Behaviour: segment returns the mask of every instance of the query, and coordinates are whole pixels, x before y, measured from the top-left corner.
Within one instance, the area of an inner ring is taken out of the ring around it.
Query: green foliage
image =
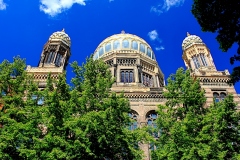
[[[160,105],[158,114],[159,114],[157,122],[158,126],[158,130],[161,130],[161,134],[159,138],[155,143],[157,149],[152,154],[152,159],[230,159],[239,156],[239,114],[236,110],[236,107],[231,96],[227,97],[224,101],[215,104],[209,108],[204,108],[205,101],[204,92],[200,87],[199,81],[192,78],[190,75],[189,71],[185,71],[181,68],[177,70],[176,74],[172,75],[168,78],[168,84],[164,93],[164,95],[167,99],[166,105]]]
[[[198,80],[195,80],[191,78],[189,71],[185,71],[181,68],[177,70],[176,74],[172,75],[168,78],[168,84],[164,93],[167,100],[166,105],[160,105],[159,107],[158,126],[161,130],[161,134],[156,144],[157,150],[153,152],[152,159],[198,159],[198,154],[196,154],[196,142],[195,140],[197,136],[199,131],[201,130],[201,126],[198,122],[202,120],[205,112],[203,105],[205,102],[204,91],[200,87]]]
[[[208,159],[238,159],[237,156],[240,157],[240,144],[239,146],[240,138],[240,124],[239,126],[240,119],[240,115],[237,111],[236,105],[233,101],[233,96],[229,95],[222,101],[214,104],[209,108],[209,112],[205,115],[202,121],[203,128],[199,133],[199,137],[198,139],[200,144],[202,144],[203,150],[201,154]],[[206,149],[203,147],[207,146]]]
[[[231,48],[234,43],[238,43],[238,48],[237,53],[232,58],[231,56],[230,63],[232,64],[236,61],[240,61],[240,36],[239,32],[240,20],[239,22],[240,17],[240,13],[239,11],[240,5],[239,1],[215,0],[194,0],[194,3],[192,7],[192,12],[195,17],[202,28],[203,31],[216,32],[217,32],[217,36],[216,38],[220,45],[220,49],[222,49],[222,51],[227,52],[229,48]],[[240,79],[240,67],[236,67],[233,71],[232,78],[232,82],[235,83],[239,81]]]
[[[92,58],[87,59],[87,63],[80,66],[75,62],[72,64],[76,77],[71,81],[75,84],[72,88],[66,84],[65,74],[59,76],[58,81],[52,81],[50,73],[48,77],[46,88],[42,91],[38,90],[37,85],[25,71],[25,62],[18,57],[12,63],[5,61],[0,65],[1,77],[5,81],[1,81],[0,86],[1,91],[4,91],[0,98],[4,106],[0,113],[0,123],[4,125],[0,130],[0,159],[106,159],[142,159],[142,151],[136,145],[147,137],[147,132],[138,129],[134,131],[129,131],[126,126],[130,123],[130,119],[128,115],[130,108],[128,100],[124,98],[123,94],[119,95],[110,92],[110,88],[114,80],[106,64],[100,60],[93,61]],[[38,101],[44,97],[44,103],[39,106]],[[18,74],[13,76],[16,70]]]
[[[15,57],[12,64],[6,60],[0,64],[0,72],[1,70],[0,79],[0,102],[4,105],[0,112],[0,124],[3,126],[0,129],[0,159],[23,159],[22,155],[29,155],[25,158],[34,154],[34,150],[29,149],[33,147],[33,137],[39,133],[39,131],[36,127],[37,123],[38,115],[32,112],[34,109],[30,104],[34,104],[33,100],[27,96],[34,93],[37,89],[37,85],[33,82],[31,77],[26,74],[25,69],[25,60],[20,59],[19,57]]]
[[[102,159],[106,158],[113,159],[141,159],[142,152],[138,148],[134,148],[134,144],[138,143],[139,139],[136,138],[137,131],[130,134],[126,127],[130,121],[128,114],[130,110],[129,102],[121,95],[117,95],[114,93],[110,93],[110,88],[113,84],[114,80],[106,64],[101,60],[94,60],[90,57],[82,67],[78,66],[76,61],[72,65],[77,76],[72,81],[76,87],[71,91],[72,99],[72,110],[75,116],[72,116],[70,120],[68,120],[66,124],[70,129],[74,127],[73,134],[76,139],[75,134],[82,133],[86,142],[86,150],[84,154],[84,159]]]

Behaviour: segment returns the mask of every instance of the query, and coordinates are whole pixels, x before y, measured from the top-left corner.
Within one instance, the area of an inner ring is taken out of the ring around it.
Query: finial
[[[123,30],[122,29],[121,34],[125,34],[125,31]]]
[[[65,32],[65,31],[64,27],[61,32]]]
[[[187,32],[187,36],[190,36],[189,32]]]

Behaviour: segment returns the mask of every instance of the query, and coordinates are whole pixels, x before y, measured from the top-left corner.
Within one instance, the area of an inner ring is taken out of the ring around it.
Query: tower
[[[235,102],[239,104],[240,101],[233,86],[228,84],[230,77],[229,71],[227,69],[223,71],[218,71],[216,68],[212,57],[210,51],[200,37],[187,33],[187,37],[183,40],[182,47],[183,53],[182,57],[187,68],[190,69],[192,76],[199,79],[200,81],[201,86],[205,91],[205,95],[207,99],[206,106],[208,106],[213,103],[214,98],[216,102],[223,100],[226,95],[231,94],[235,97],[234,98]]]
[[[33,74],[35,80],[39,82],[39,88],[43,88],[46,86],[46,82],[48,74],[51,73],[51,77],[54,79],[58,79],[59,74],[62,74],[66,68],[69,59],[71,55],[70,49],[71,45],[71,41],[69,36],[65,33],[64,28],[62,31],[58,31],[53,33],[49,38],[47,42],[44,46],[42,51],[38,65],[38,67],[35,67],[27,66],[27,69],[26,69],[29,74]]]
[[[130,130],[136,129],[137,127],[141,127],[146,125],[156,127],[157,112],[156,112],[158,104],[164,104],[165,99],[163,97],[162,93],[164,85],[164,76],[156,60],[155,55],[151,47],[146,41],[139,37],[135,35],[126,33],[123,30],[120,34],[116,34],[109,37],[102,41],[98,46],[94,53],[93,58],[96,59],[100,58],[108,64],[111,72],[115,79],[116,80],[111,89],[113,92],[120,93],[124,92],[125,97],[129,99],[131,110],[129,115],[134,121],[129,127]],[[141,144],[140,146],[145,153],[145,159],[148,160],[150,159],[150,153],[153,148],[150,144]],[[153,136],[157,139],[156,135]]]

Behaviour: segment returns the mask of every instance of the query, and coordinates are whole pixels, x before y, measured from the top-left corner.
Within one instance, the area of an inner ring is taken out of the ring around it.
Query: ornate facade
[[[123,30],[121,33],[110,36],[101,42],[95,51],[93,57],[95,59],[101,58],[107,63],[112,74],[115,78],[115,82],[112,87],[111,90],[117,93],[123,93],[130,100],[131,112],[129,115],[135,122],[133,122],[129,129],[135,129],[135,128],[147,125],[155,127],[156,125],[155,120],[157,119],[157,115],[156,111],[159,104],[164,104],[166,100],[164,98],[162,94],[165,84],[164,79],[164,75],[157,62],[153,51],[148,43],[141,38],[135,35],[125,33]],[[233,86],[228,85],[229,78],[229,74],[228,70],[221,71],[217,71],[210,52],[206,45],[203,42],[200,37],[188,34],[182,43],[183,55],[182,56],[187,68],[190,69],[192,76],[199,79],[202,87],[206,92],[207,101],[206,106],[209,106],[213,101],[214,96],[216,101],[222,100],[228,94],[233,94],[236,102],[240,104],[239,98]],[[70,49],[71,44],[69,36],[64,31],[56,32],[51,35],[42,52],[38,67],[27,66],[27,72],[34,74],[35,81],[39,81],[39,88],[44,88],[46,84],[46,77],[50,71],[53,78],[57,79],[59,74],[62,74],[68,62],[68,60],[71,54]],[[153,148],[150,144],[141,144],[141,147],[144,151],[146,160],[150,159],[150,153]],[[157,138],[159,135],[153,135]]]
[[[47,42],[44,46],[38,65],[38,67],[35,67],[27,66],[27,69],[26,69],[29,74],[33,74],[35,80],[39,82],[39,88],[45,88],[46,84],[46,81],[49,73],[51,73],[51,77],[54,79],[58,79],[58,76],[63,73],[66,68],[69,59],[71,55],[70,49],[71,45],[70,37],[65,33],[64,28],[62,31],[54,32],[49,38]]]
[[[164,76],[156,60],[154,53],[151,48],[149,44],[144,40],[136,35],[128,34],[122,31],[122,33],[113,35],[107,38],[101,42],[95,51],[93,57],[94,59],[101,58],[109,65],[112,73],[116,80],[111,89],[113,91],[117,93],[124,91],[124,95],[129,99],[132,111],[128,114],[136,121],[129,128],[132,129],[146,125],[154,126],[157,115],[156,111],[157,109],[157,105],[164,103],[164,99],[162,93],[164,85]],[[141,147],[144,151],[146,156],[145,158],[150,160],[150,151],[151,147],[147,144],[141,144]]]
[[[195,35],[191,35],[187,32],[187,36],[183,41],[182,45],[183,53],[182,57],[184,61],[187,68],[191,70],[191,72],[192,76],[199,79],[200,81],[201,86],[205,91],[205,95],[207,99],[206,106],[208,106],[213,103],[213,98],[214,96],[216,102],[217,101],[223,100],[226,95],[231,94],[234,96],[234,99],[236,103],[240,105],[240,101],[239,97],[236,93],[234,86],[228,84],[229,79],[230,80],[229,76],[230,76],[229,72],[227,69],[223,71],[218,71],[216,68],[212,57],[210,51],[204,43],[201,38]]]

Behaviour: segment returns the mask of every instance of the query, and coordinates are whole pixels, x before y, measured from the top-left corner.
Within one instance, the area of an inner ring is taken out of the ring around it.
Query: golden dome
[[[70,47],[71,45],[71,41],[69,36],[68,35],[67,33],[66,35],[64,28],[62,31],[58,31],[53,33],[49,38],[49,41],[59,41],[59,40],[66,44],[66,45]]]
[[[194,35],[190,35],[187,31],[187,37],[183,40],[182,45],[182,49],[184,50],[188,48],[194,44],[204,44],[202,40],[199,36]]]
[[[139,37],[135,35],[126,33],[123,30],[120,34],[116,34],[109,37],[102,41],[98,46],[94,53],[93,59],[97,59],[113,53],[117,53],[120,51],[124,51],[124,53],[138,53],[143,55],[153,60],[155,60],[155,56],[150,46],[146,41]]]

